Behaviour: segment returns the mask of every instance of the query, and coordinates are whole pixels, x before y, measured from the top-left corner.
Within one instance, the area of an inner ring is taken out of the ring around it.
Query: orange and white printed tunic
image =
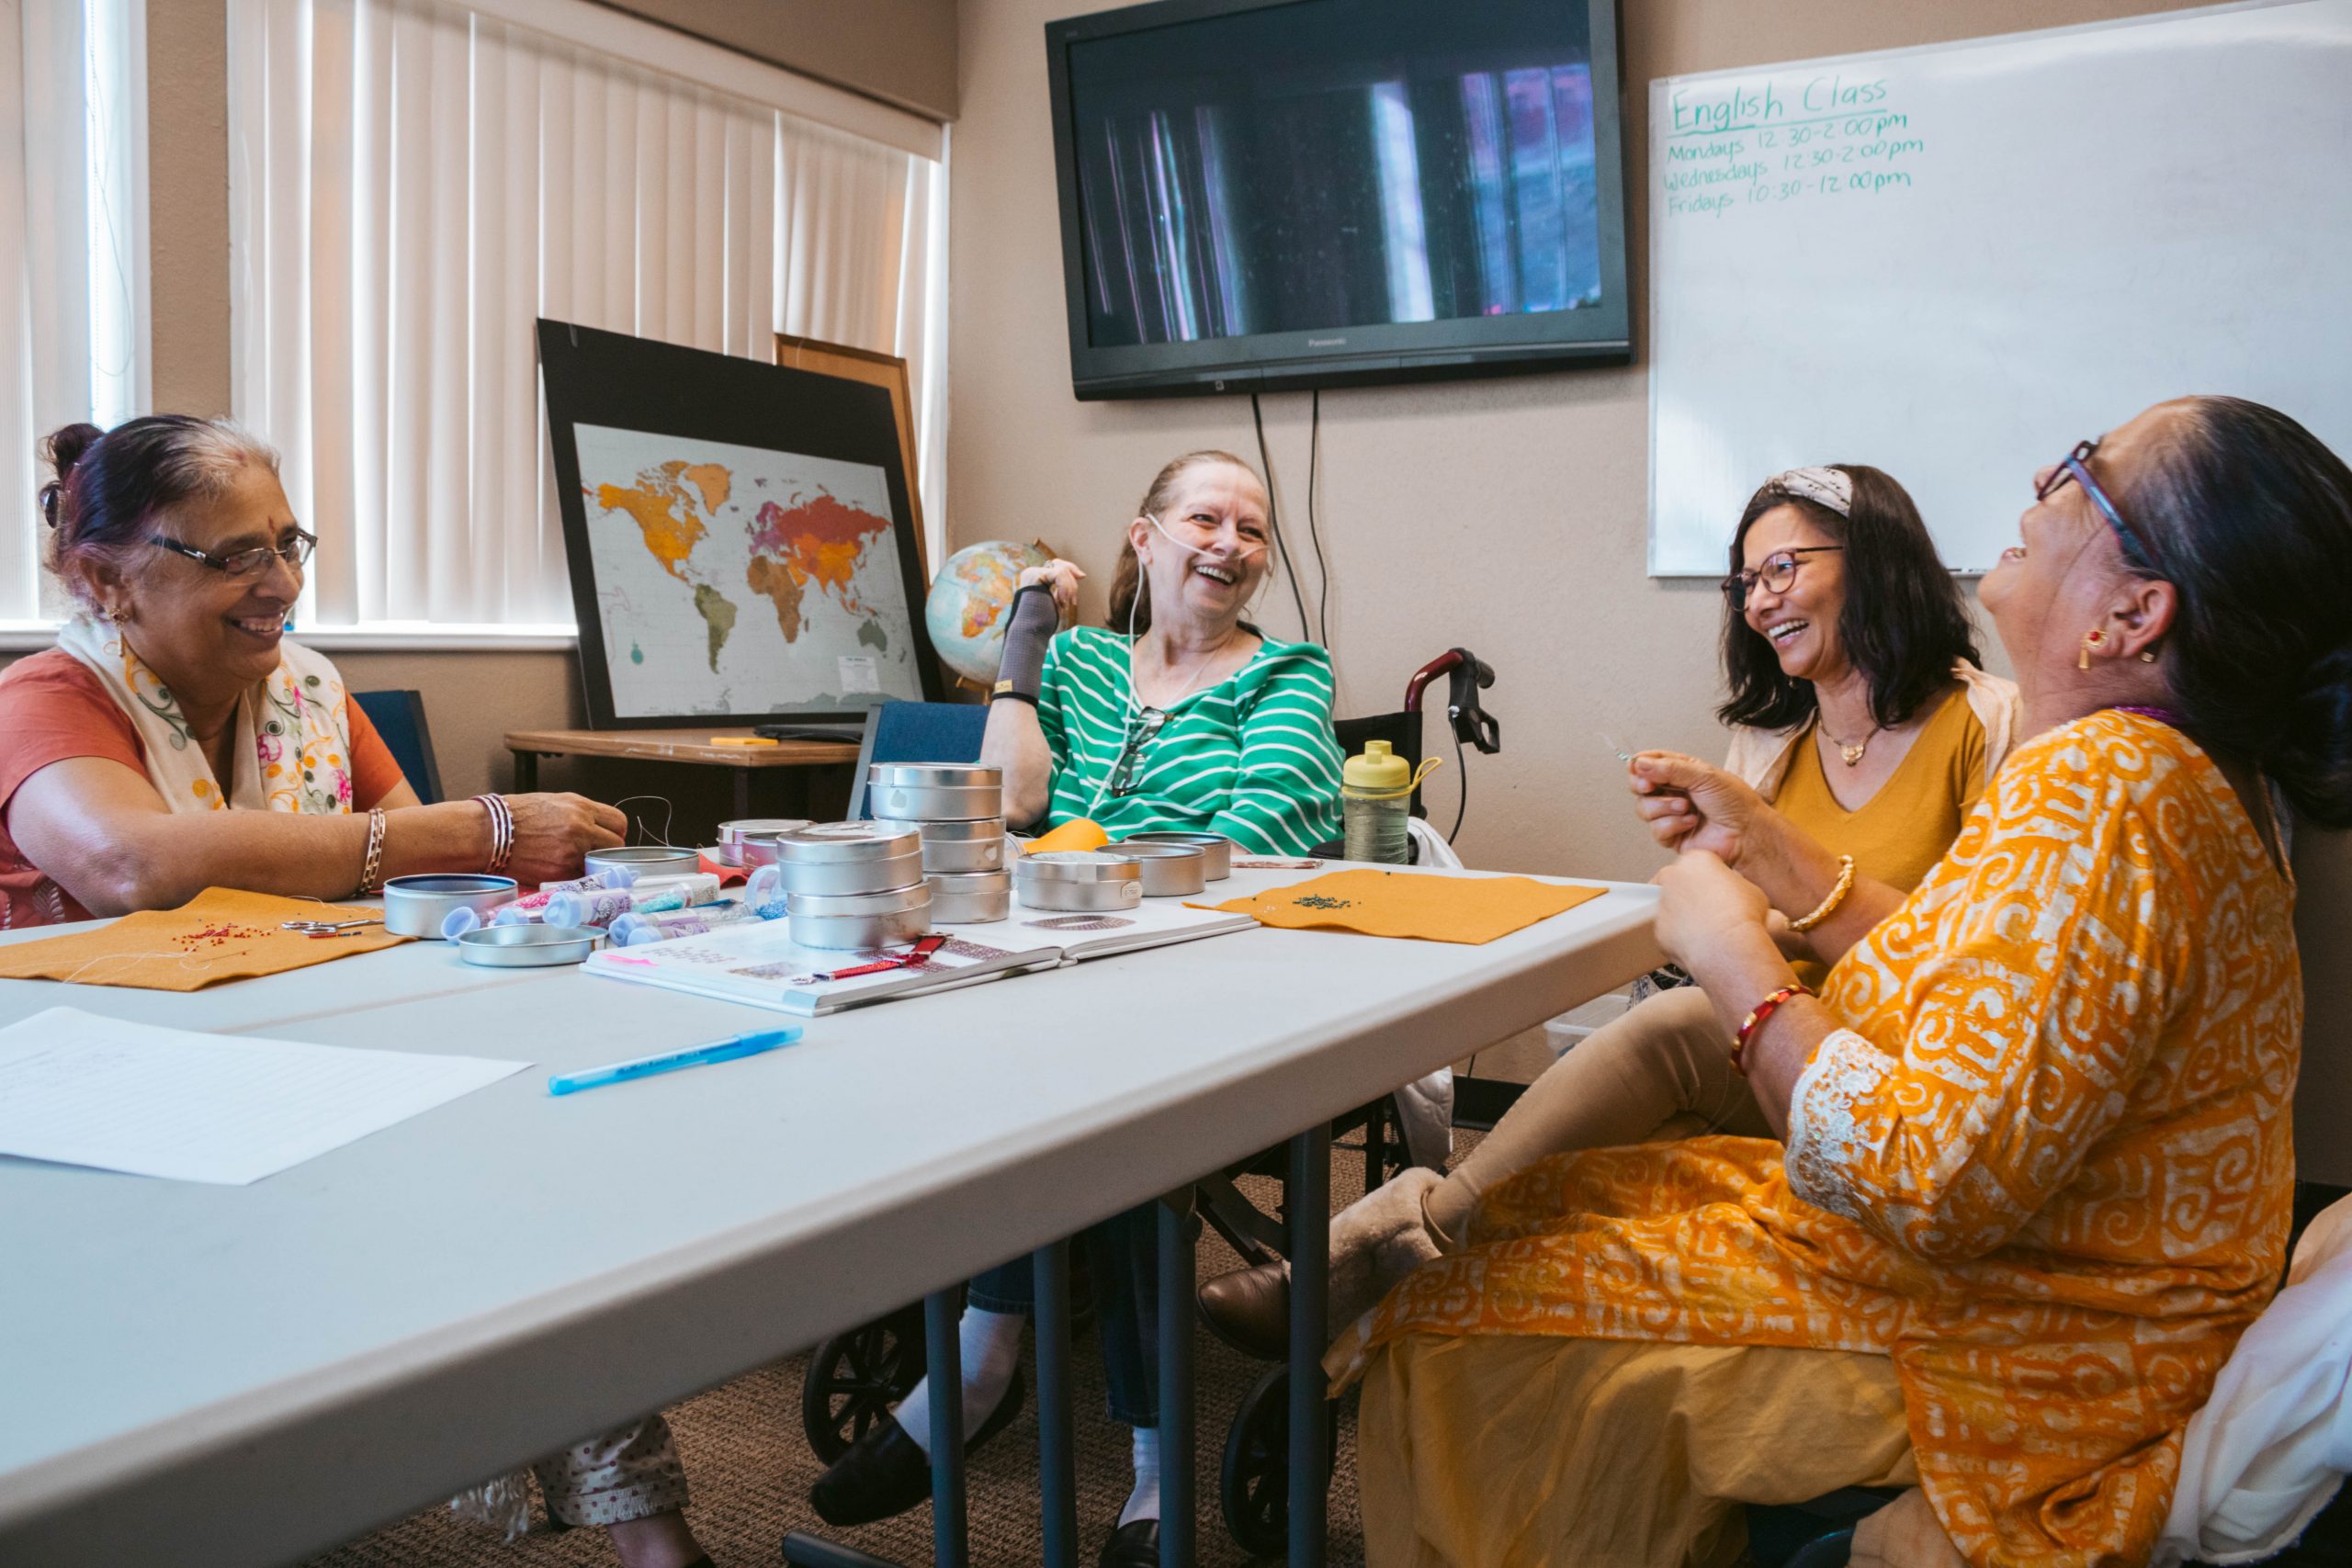
[[[1406,1334],[1502,1334],[1832,1348],[1892,1357],[1923,1483],[1952,1541],[1973,1564],[2068,1568],[2144,1562],[2167,1514],[2183,1427],[2281,1274],[2293,1176],[2290,1119],[2302,1018],[2291,892],[2218,768],[2177,729],[2109,711],[2042,734],[2015,753],[1943,862],[1831,973],[1823,1000],[1846,1025],[1821,1043],[1794,1090],[1787,1145],[1721,1136],[1555,1156],[1488,1192],[1472,1224],[1471,1247],[1414,1273],[1334,1351],[1334,1369],[1352,1379],[1382,1346]]]

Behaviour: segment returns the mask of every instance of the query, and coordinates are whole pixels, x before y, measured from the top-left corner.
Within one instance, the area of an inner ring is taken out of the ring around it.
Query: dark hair
[[[1934,694],[1951,682],[1955,660],[1982,663],[1960,588],[1942,562],[1911,497],[1889,474],[1866,465],[1831,465],[1853,483],[1850,517],[1768,480],[1747,502],[1729,548],[1729,570],[1743,570],[1745,535],[1761,515],[1781,505],[1794,506],[1844,550],[1845,602],[1838,619],[1838,637],[1847,657],[1869,682],[1872,719],[1888,728],[1905,723]],[[1807,720],[1818,710],[1813,684],[1784,674],[1770,644],[1727,604],[1721,654],[1730,695],[1716,712],[1723,723],[1783,730]]]
[[[103,559],[124,570],[157,516],[189,502],[213,500],[225,491],[248,463],[277,472],[278,456],[252,434],[232,422],[185,415],[158,415],[133,419],[107,432],[88,423],[71,423],[51,434],[43,445],[57,476],[39,491],[40,509],[51,531],[50,566],[85,599],[88,592],[78,566]]]
[[[2206,396],[2186,400],[2182,417],[2120,487],[2125,513],[2149,537],[2157,570],[2135,572],[2173,582],[2180,605],[2164,642],[2173,701],[2188,730],[2208,750],[2245,761],[2276,783],[2301,816],[2328,828],[2352,828],[2352,468],[2297,422],[2269,407],[2233,397]]]
[[[1148,585],[1141,574],[1139,562],[1131,542],[1123,542],[1109,596],[1109,628],[1125,633],[1131,622],[1138,637],[1151,626]],[[1158,515],[1168,508],[1177,480],[1193,468],[1209,465],[1228,465],[1242,470],[1264,489],[1255,468],[1244,459],[1222,449],[1198,449],[1168,462],[1156,475],[1138,507],[1138,514]]]

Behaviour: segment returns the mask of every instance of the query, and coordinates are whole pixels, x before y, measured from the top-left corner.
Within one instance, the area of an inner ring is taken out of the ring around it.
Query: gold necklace
[[[1838,748],[1842,761],[1849,768],[1857,767],[1865,754],[1868,744],[1884,728],[1874,724],[1869,732],[1859,741],[1850,745],[1840,741],[1817,721],[1820,733]]]

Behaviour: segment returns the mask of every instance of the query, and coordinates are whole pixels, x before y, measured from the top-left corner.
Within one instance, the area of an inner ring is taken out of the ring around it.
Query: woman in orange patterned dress
[[[2166,1517],[2183,1427],[2280,1276],[2293,1171],[2290,1111],[2301,1046],[2301,987],[2278,793],[2313,821],[2352,827],[2352,472],[2293,421],[2256,404],[2210,397],[2161,405],[2040,474],[2020,535],[1981,592],[2018,674],[2025,739],[1941,862],[1906,899],[1855,879],[1727,776],[1686,759],[1646,754],[1634,764],[1645,815],[1680,855],[1664,875],[1658,937],[1713,999],[1779,1142],[1725,1137],[1559,1156],[1487,1193],[1464,1247],[1413,1274],[1334,1347],[1330,1370],[1366,1385],[1359,1452],[1367,1549],[1376,1565],[1717,1562],[1737,1549],[1735,1503],[1792,1501],[1847,1484],[1918,1483],[1860,1533],[1856,1561],[2072,1568],[2144,1562]],[[1801,990],[1765,925],[1777,908],[1838,959],[1817,998]]]

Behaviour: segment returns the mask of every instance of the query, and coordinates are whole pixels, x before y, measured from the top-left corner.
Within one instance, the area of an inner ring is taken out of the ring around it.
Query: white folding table
[[[1295,1245],[1323,1258],[1328,1166],[1312,1169],[1332,1118],[1410,1078],[1620,985],[1656,962],[1653,888],[1612,884],[1604,897],[1480,947],[1260,929],[807,1021],[805,1042],[776,1054],[554,1100],[545,1075],[773,1024],[781,1015],[564,971],[474,970],[441,943],[421,943],[194,994],[0,981],[0,1025],[62,1003],[123,1019],[326,1043],[530,1059],[535,1068],[249,1187],[214,1188],[0,1158],[0,1562],[251,1565],[300,1559],[519,1464],[957,1282],[1294,1136]],[[1321,1443],[1294,1472],[1293,1562],[1321,1561]],[[944,1562],[961,1551],[960,1475],[943,1476],[939,1530]],[[1048,1517],[1066,1512],[1068,1443],[1048,1455]],[[1190,1562],[1189,1498],[1171,1507],[1167,1561]],[[1300,876],[1244,871],[1211,891],[1234,896]],[[1300,1269],[1301,1322],[1319,1322],[1320,1268]],[[1311,1367],[1320,1332],[1300,1336],[1294,1364]],[[1320,1399],[1319,1378],[1294,1378],[1295,1399]]]

